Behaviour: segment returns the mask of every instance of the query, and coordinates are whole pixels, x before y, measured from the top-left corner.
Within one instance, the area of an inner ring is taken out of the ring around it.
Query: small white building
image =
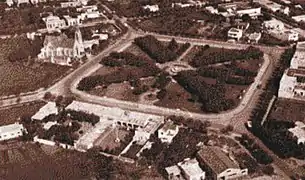
[[[205,178],[205,172],[200,168],[199,163],[196,159],[186,159],[183,161],[178,163],[178,165],[182,171],[182,175],[187,179],[185,180],[204,180]]]
[[[241,9],[236,11],[236,14],[241,17],[242,16],[247,14],[248,15],[252,18],[256,18],[261,15],[261,7],[257,7],[259,8],[249,8]]]
[[[264,21],[263,25],[264,29],[269,30],[274,30],[283,31],[284,29],[284,23],[276,19],[272,19],[268,21]]]
[[[242,38],[243,32],[241,29],[234,28],[231,28],[228,32],[228,38],[232,38],[235,39],[240,40],[241,36]]]
[[[0,141],[12,139],[22,136],[24,131],[25,131],[25,129],[22,124],[16,123],[15,124],[5,125],[4,126],[0,126]]]
[[[45,123],[43,127],[43,129],[48,130],[54,125],[58,124],[57,123],[56,121],[52,122],[54,121],[50,121],[46,123]]]
[[[52,114],[53,114],[57,115],[58,113],[58,108],[56,107],[56,103],[54,102],[48,102],[48,103],[41,108],[40,108],[38,112],[36,112],[36,114],[32,116],[32,119],[35,120],[42,120],[46,117]]]
[[[47,17],[42,19],[45,21],[46,27],[48,31],[48,32],[52,32],[58,30],[58,29],[62,29],[67,27],[66,24],[65,20],[63,19],[61,19],[57,16],[50,15]]]
[[[293,19],[297,22],[301,22],[301,21],[305,22],[305,13],[304,15],[292,16],[292,20]]]
[[[81,20],[81,16],[74,17],[68,16],[70,15],[66,15],[64,16],[63,16],[67,23],[67,26],[76,26],[82,24]]]
[[[283,41],[298,41],[299,39],[299,33],[291,29],[289,29],[281,31],[277,30],[272,30],[268,32],[274,37]]]
[[[158,137],[161,141],[163,143],[171,143],[174,137],[178,134],[179,131],[179,127],[172,122],[173,121],[169,121],[165,123],[163,127],[158,130]]]
[[[297,143],[299,144],[301,143],[305,143],[305,124],[302,122],[299,121],[295,122],[295,127],[293,128],[288,129],[288,131],[292,133],[297,139]]]
[[[81,5],[81,3],[77,1],[65,1],[67,2],[62,2],[60,3],[61,7],[61,8],[76,7]]]
[[[188,158],[180,162],[176,165],[165,168],[166,172],[167,172],[168,178],[170,180],[185,180],[183,179],[190,180],[204,180],[205,178],[205,172],[200,168],[199,163],[196,159],[190,159]]]
[[[212,6],[209,6],[205,7],[206,10],[212,14],[218,14],[219,13],[218,10],[219,9],[217,9]]]
[[[142,9],[149,10],[151,12],[155,12],[159,11],[159,6],[157,5],[147,5],[142,7],[144,8]]]
[[[251,42],[258,43],[258,42],[261,38],[262,34],[259,32],[260,33],[254,32],[256,33],[251,33],[248,37],[248,42],[251,43]]]

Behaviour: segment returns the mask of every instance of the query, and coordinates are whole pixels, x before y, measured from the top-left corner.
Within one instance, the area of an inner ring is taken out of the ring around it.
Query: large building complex
[[[282,98],[305,100],[304,98],[305,94],[305,42],[299,42],[297,45],[295,54],[291,60],[290,68],[287,69],[284,73],[281,79],[280,83],[280,87],[278,92],[278,96]]]

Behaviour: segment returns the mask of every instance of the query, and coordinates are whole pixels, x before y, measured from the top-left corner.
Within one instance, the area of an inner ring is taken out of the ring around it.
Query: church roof
[[[44,46],[45,46],[50,43],[55,47],[69,48],[73,48],[74,43],[74,39],[71,39],[66,36],[68,35],[62,34],[58,35],[60,36],[51,35],[47,35],[45,38],[44,42]]]

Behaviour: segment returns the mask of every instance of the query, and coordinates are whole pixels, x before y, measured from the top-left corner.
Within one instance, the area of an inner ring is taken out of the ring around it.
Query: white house
[[[61,8],[76,7],[81,5],[81,3],[77,1],[65,1],[67,2],[62,2],[60,3],[61,7]]]
[[[158,138],[162,141],[160,142],[167,143],[171,143],[174,137],[178,134],[179,130],[179,127],[172,122],[173,121],[169,121],[165,123],[163,127],[158,130]]]
[[[270,0],[254,0],[252,1],[260,4],[266,8],[274,12],[279,11],[282,9],[282,5],[281,5]]]
[[[159,11],[159,6],[157,5],[147,5],[142,7],[144,8],[142,9],[149,10],[151,12],[155,12]]]
[[[239,167],[235,160],[224,152],[218,147],[210,146],[204,146],[197,154],[198,156],[198,160],[203,167],[207,168],[210,173],[211,171],[212,178],[218,180],[226,180],[240,178],[244,176],[248,175],[248,169],[244,169]]]
[[[56,30],[66,28],[66,23],[64,19],[61,19],[57,16],[55,16],[51,15],[43,19],[45,21],[47,30],[49,31],[47,32],[52,32]]]
[[[299,121],[295,122],[295,127],[293,128],[288,129],[288,131],[292,133],[297,139],[297,143],[299,144],[301,143],[305,143],[305,124],[302,122]]]
[[[212,6],[209,6],[205,7],[206,10],[212,14],[218,14],[218,9],[217,9]]]
[[[0,127],[0,141],[7,140],[11,139],[16,138],[23,135],[23,133],[25,130],[25,129],[22,124],[16,123],[14,124],[7,125],[1,126]]]
[[[242,16],[247,14],[248,15],[252,18],[255,18],[261,15],[261,7],[256,7],[258,8],[248,8],[237,10],[236,13],[238,16]]]
[[[284,29],[284,23],[276,19],[270,19],[272,20],[264,21],[263,25],[264,29],[269,30],[276,30],[283,31]]]
[[[63,16],[66,21],[68,27],[69,26],[76,26],[82,24],[81,20],[81,16],[73,17],[72,17],[68,15],[65,15]]]
[[[239,40],[242,36],[243,35],[243,31],[240,29],[235,28],[231,28],[228,32],[228,38],[231,38]]]
[[[205,172],[200,168],[199,163],[196,159],[186,159],[183,161],[178,163],[178,165],[182,171],[182,175],[188,180],[204,180],[205,178]]]
[[[199,163],[196,159],[192,159],[186,158],[188,159],[185,159],[181,162],[180,162],[176,165],[165,168],[166,172],[167,172],[168,178],[170,180],[184,180],[182,179],[191,180],[204,180],[205,178],[205,172],[200,168]]]
[[[291,29],[287,29],[289,30],[282,30],[284,31],[276,30],[270,30],[269,33],[274,37],[283,41],[298,41],[299,39],[299,33]]]
[[[305,68],[304,70],[305,64],[305,42],[299,42],[297,45],[295,54],[294,55],[291,60],[290,66],[291,67],[286,70],[285,71],[281,79],[278,93],[278,97],[292,99],[305,100],[305,83],[304,79],[305,75]]]
[[[297,22],[301,22],[301,21],[305,22],[305,13],[304,15],[292,16],[292,20],[293,19]]]
[[[248,42],[251,43],[251,42],[258,43],[258,42],[261,38],[262,34],[259,32],[260,33],[253,32],[255,33],[251,33],[248,37]]]
[[[85,51],[84,44],[83,42],[81,33],[79,29],[77,29],[75,33],[75,38],[73,39],[68,38],[65,34],[62,34],[58,36],[51,35],[47,35],[45,38],[40,54],[38,54],[38,59],[43,60],[41,61],[49,62],[62,65],[71,65],[72,59],[75,58],[80,58],[84,56],[85,55]]]

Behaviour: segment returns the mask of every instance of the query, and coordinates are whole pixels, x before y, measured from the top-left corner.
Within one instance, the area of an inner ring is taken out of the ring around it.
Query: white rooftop
[[[3,132],[4,134],[7,133],[18,131],[22,131],[24,128],[22,124],[16,123],[15,124],[11,124],[3,126],[0,126],[0,131],[1,135]]]
[[[185,174],[187,174],[191,176],[193,175],[197,175],[205,173],[200,167],[198,161],[195,159],[187,159],[183,161],[179,163],[178,162],[178,166],[183,170]]]
[[[296,126],[293,128],[288,129],[291,133],[298,138],[298,143],[305,142],[305,124],[302,122],[299,121],[295,122],[295,124]]]
[[[58,112],[58,108],[57,110],[56,103],[54,102],[48,102],[46,105],[41,108],[40,109],[36,114],[32,116],[32,119],[39,120],[41,120],[47,116],[51,115],[52,114],[57,114]]]
[[[52,122],[54,121],[50,121],[46,123],[45,123],[43,127],[43,129],[47,130],[51,128],[53,125],[57,124],[57,122],[56,121]]]
[[[168,167],[165,168],[165,169],[168,175],[176,176],[181,174],[181,172],[178,166],[176,165]]]
[[[94,104],[86,103],[78,101],[73,101],[70,105],[66,107],[66,110],[70,110],[81,111],[91,114],[94,114],[100,117],[100,119],[119,121],[119,122],[124,123],[135,125],[141,127],[147,132],[155,131],[163,121],[164,117],[155,115],[142,113],[133,111],[129,111],[114,107],[108,107]]]

